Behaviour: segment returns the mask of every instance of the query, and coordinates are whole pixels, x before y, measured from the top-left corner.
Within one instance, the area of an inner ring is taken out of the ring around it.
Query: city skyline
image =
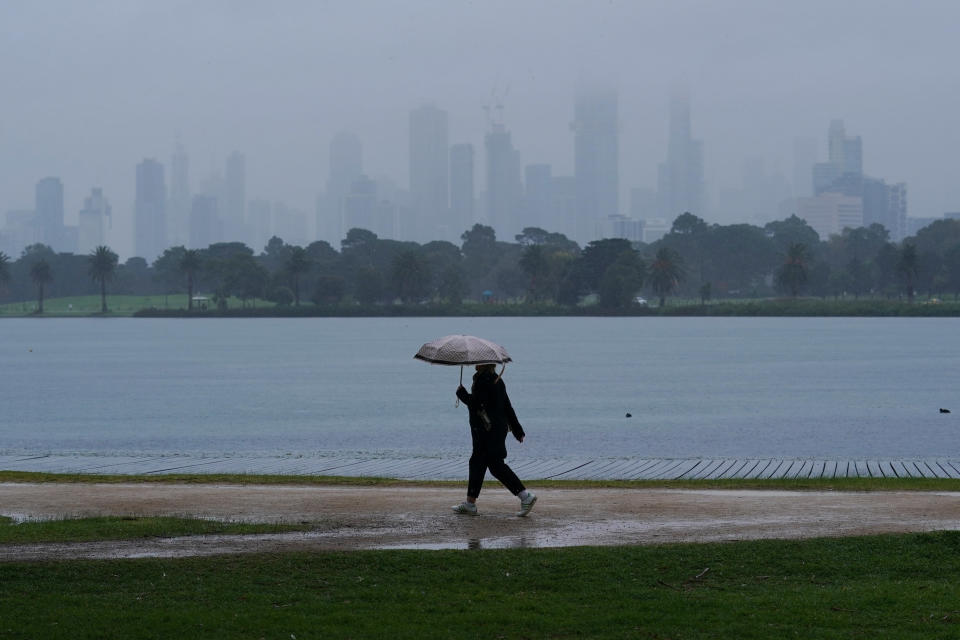
[[[863,173],[910,185],[910,216],[934,217],[960,209],[955,153],[960,134],[952,121],[960,103],[950,64],[956,50],[949,32],[960,10],[949,2],[880,5],[856,0],[840,5],[818,1],[776,7],[752,1],[603,4],[573,2],[487,3],[482,8],[430,1],[413,2],[405,11],[384,2],[371,2],[363,12],[346,3],[290,3],[276,9],[254,3],[173,3],[161,9],[141,2],[106,2],[87,12],[59,1],[0,9],[0,69],[15,87],[0,119],[0,214],[33,209],[36,182],[53,175],[63,182],[65,223],[75,225],[91,188],[101,188],[114,213],[110,236],[133,244],[134,166],[151,156],[165,165],[172,209],[174,172],[170,162],[178,140],[190,157],[189,183],[198,185],[225,168],[225,158],[236,149],[245,155],[245,199],[278,203],[312,217],[329,172],[327,148],[336,131],[354,131],[364,147],[364,173],[378,182],[385,177],[407,189],[410,111],[432,103],[449,114],[448,142],[473,145],[476,194],[484,189],[486,107],[500,113],[523,166],[549,165],[558,184],[575,173],[574,104],[578,79],[585,76],[617,89],[619,132],[619,212],[628,215],[632,190],[657,188],[657,169],[669,153],[669,95],[679,86],[690,90],[693,138],[703,141],[704,182],[709,204],[717,203],[722,190],[739,187],[744,165],[758,157],[765,176],[795,182],[794,139],[815,139],[815,162],[830,160],[823,133],[830,120],[841,119],[863,139]],[[727,212],[708,207],[709,222],[735,223]]]

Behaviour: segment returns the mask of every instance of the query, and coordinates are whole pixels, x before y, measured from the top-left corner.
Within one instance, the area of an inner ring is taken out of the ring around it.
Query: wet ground
[[[117,515],[148,516],[172,515],[252,522],[310,522],[314,527],[308,532],[244,536],[208,536],[66,544],[0,545],[0,561],[39,559],[160,557],[302,550],[345,550],[394,548],[453,549],[656,544],[674,542],[728,541],[765,538],[793,538],[960,529],[960,492],[815,492],[636,489],[554,489],[538,491],[539,503],[527,518],[516,518],[518,500],[499,487],[491,487],[480,496],[480,516],[455,515],[449,507],[463,499],[462,489],[396,487],[392,488],[242,485],[58,484],[0,483],[0,514],[21,520]]]

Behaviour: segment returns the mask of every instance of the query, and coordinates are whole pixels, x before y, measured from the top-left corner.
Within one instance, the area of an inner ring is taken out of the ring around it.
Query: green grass
[[[177,294],[144,296],[136,295],[107,295],[108,316],[127,317],[138,311],[151,308],[171,310],[187,309],[187,294]],[[81,317],[101,314],[101,300],[99,295],[89,295],[44,299],[44,317]],[[0,305],[0,316],[25,316],[34,314],[36,307],[36,300]],[[243,303],[237,298],[231,297],[228,301],[228,307],[232,309],[240,309]],[[274,303],[259,299],[255,301],[256,307],[273,307]],[[208,307],[213,309],[214,304],[210,300]],[[248,307],[253,303],[248,302]]]
[[[116,540],[155,537],[168,537],[213,534],[256,534],[306,530],[311,527],[306,523],[249,523],[229,522],[192,518],[158,517],[100,517],[73,519],[60,519],[41,521],[29,521],[15,524],[10,518],[0,517],[0,544],[51,542],[79,542],[101,540]]]
[[[960,532],[943,533],[797,541],[771,541],[650,547],[444,551],[380,551],[104,561],[73,561],[0,564],[0,637],[17,638],[509,638],[960,638]]]
[[[772,479],[624,480],[529,480],[530,484],[538,488],[569,489],[653,489],[657,488],[678,489],[730,489],[834,491],[960,491],[960,479],[937,478],[857,478]],[[409,480],[375,477],[315,476],[307,475],[203,474],[124,475],[92,474],[62,474],[0,470],[0,482],[73,483],[139,483],[162,484],[212,484],[219,483],[242,484],[293,485],[393,486],[462,487],[466,481]]]

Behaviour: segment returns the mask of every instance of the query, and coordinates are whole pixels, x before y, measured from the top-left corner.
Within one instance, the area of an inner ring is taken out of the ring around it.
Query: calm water
[[[476,334],[504,344],[514,358],[504,378],[529,439],[522,447],[511,445],[511,456],[824,456],[882,457],[956,455],[960,448],[960,321],[954,319],[538,318],[416,319],[230,319],[216,320],[76,319],[6,319],[0,322],[0,384],[4,405],[0,417],[0,452],[311,454],[353,452],[435,456],[462,453],[469,446],[465,408],[453,405],[460,368],[433,366],[411,359],[422,342],[451,333]],[[938,407],[954,408],[955,414],[939,414]]]

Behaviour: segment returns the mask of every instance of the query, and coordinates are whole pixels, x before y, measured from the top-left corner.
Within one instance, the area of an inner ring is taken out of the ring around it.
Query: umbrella
[[[461,385],[463,366],[494,363],[504,365],[513,360],[502,346],[482,338],[466,335],[450,335],[425,343],[413,357],[432,364],[436,364],[461,367]]]

